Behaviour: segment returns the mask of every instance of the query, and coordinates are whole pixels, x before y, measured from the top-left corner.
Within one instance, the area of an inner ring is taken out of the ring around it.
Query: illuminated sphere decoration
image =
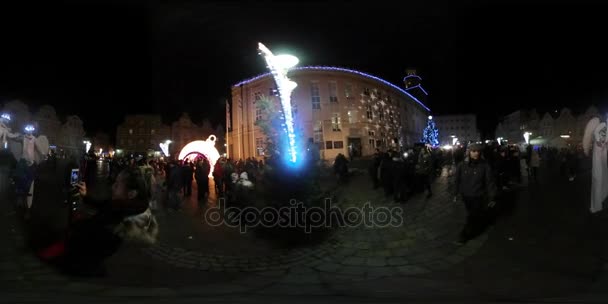
[[[204,141],[200,140],[191,142],[186,145],[181,151],[178,156],[178,160],[193,160],[199,155],[205,156],[211,165],[211,169],[208,177],[212,177],[214,167],[217,161],[221,157],[218,151],[215,147],[215,142],[217,138],[215,135],[211,135]]]

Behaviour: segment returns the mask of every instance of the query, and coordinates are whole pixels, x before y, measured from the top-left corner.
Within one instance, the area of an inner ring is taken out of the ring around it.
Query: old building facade
[[[299,140],[316,142],[320,149],[320,158],[326,160],[333,160],[339,152],[346,155],[350,152],[364,156],[373,154],[376,148],[385,149],[411,145],[419,141],[430,111],[427,106],[403,88],[371,75],[354,70],[332,67],[299,67],[291,70],[289,77],[298,84],[292,94],[292,109],[296,129],[302,130],[303,136]],[[228,117],[231,123],[227,136],[229,158],[241,159],[250,157],[263,158],[264,154],[266,137],[255,121],[267,119],[268,114],[256,106],[256,102],[266,97],[279,104],[274,78],[268,73],[240,82],[232,87],[231,110]]]

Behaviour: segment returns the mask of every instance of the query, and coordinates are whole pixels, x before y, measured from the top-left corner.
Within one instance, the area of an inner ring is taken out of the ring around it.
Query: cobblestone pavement
[[[252,299],[267,296],[294,296],[357,297],[361,299],[407,300],[442,299],[469,301],[473,299],[506,300],[547,297],[565,301],[569,295],[586,291],[597,293],[603,291],[608,282],[602,274],[605,239],[598,233],[589,233],[589,229],[605,228],[606,214],[594,217],[592,227],[584,213],[588,195],[588,179],[582,178],[573,183],[555,182],[549,171],[546,183],[521,189],[509,199],[519,206],[497,221],[494,227],[476,239],[461,247],[452,244],[464,221],[463,205],[451,203],[447,194],[445,179],[439,179],[433,186],[435,196],[428,200],[420,195],[401,205],[397,205],[384,199],[380,192],[370,191],[365,175],[357,177],[338,194],[341,207],[359,206],[369,201],[374,206],[402,206],[405,214],[404,225],[393,228],[342,228],[335,232],[323,243],[305,248],[287,249],[268,241],[256,239],[253,234],[243,234],[225,229],[200,228],[193,232],[191,227],[200,226],[200,209],[191,200],[184,212],[160,216],[163,227],[179,225],[179,229],[166,229],[158,246],[143,248],[128,246],[108,261],[110,277],[101,279],[67,278],[47,267],[23,249],[24,235],[13,212],[3,212],[3,228],[7,232],[2,239],[0,273],[5,290],[44,293],[65,293],[98,297],[153,296],[159,299],[175,297],[225,297],[229,295],[242,295]]]

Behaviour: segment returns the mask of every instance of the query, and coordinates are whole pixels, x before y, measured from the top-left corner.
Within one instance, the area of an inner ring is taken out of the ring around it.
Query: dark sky
[[[188,111],[196,121],[208,116],[216,124],[224,121],[224,100],[229,97],[231,84],[266,71],[265,64],[256,51],[257,41],[263,42],[276,53],[286,51],[298,56],[302,65],[329,65],[353,68],[379,76],[399,85],[407,67],[417,67],[430,96],[429,105],[435,114],[473,112],[479,114],[482,131],[492,130],[498,116],[522,107],[536,107],[543,110],[566,106],[577,108],[593,103],[600,104],[608,97],[608,61],[606,8],[567,4],[523,4],[512,1],[489,5],[476,1],[397,1],[395,5],[380,1],[356,2],[256,2],[151,1],[72,1],[51,2],[42,6],[30,4],[15,6],[0,5],[0,96],[6,99],[19,98],[33,105],[48,103],[54,105],[60,113],[76,113],[85,120],[85,127],[90,134],[102,129],[111,134],[126,113],[162,113],[167,122],[176,118],[181,111]]]

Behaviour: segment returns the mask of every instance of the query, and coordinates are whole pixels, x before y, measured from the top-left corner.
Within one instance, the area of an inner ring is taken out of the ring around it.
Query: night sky
[[[497,117],[522,107],[535,107],[541,110],[553,110],[566,105],[576,110],[592,103],[602,106],[608,97],[608,26],[605,21],[608,9],[601,7],[573,6],[561,1],[559,5],[483,4],[479,2],[398,1],[399,5],[380,1],[358,2],[310,2],[306,4],[262,1],[242,2],[165,1],[172,4],[153,4],[141,1],[65,1],[42,5],[23,4],[19,7],[0,4],[0,97],[5,100],[20,99],[34,106],[47,103],[55,106],[60,114],[76,114],[82,117],[90,136],[100,129],[114,135],[114,128],[127,113],[162,113],[166,122],[172,121],[183,111],[188,111],[196,122],[206,117],[214,123],[224,123],[224,102],[230,95],[230,86],[241,80],[265,72],[265,64],[256,49],[259,40],[276,53],[289,52],[299,57],[302,65],[326,65],[346,67],[370,73],[399,85],[407,67],[416,67],[423,78],[423,85],[430,94],[429,106],[435,114],[472,112],[478,114],[483,135],[493,131]]]

